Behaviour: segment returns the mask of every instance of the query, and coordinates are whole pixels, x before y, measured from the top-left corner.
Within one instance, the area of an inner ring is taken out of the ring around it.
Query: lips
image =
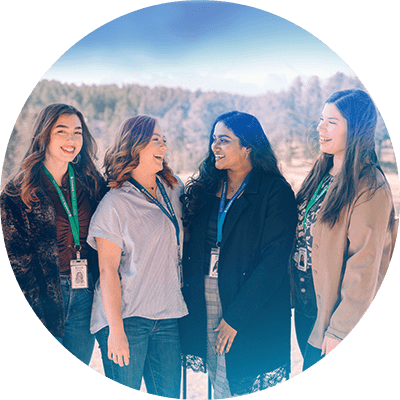
[[[225,157],[226,156],[215,154],[215,160],[218,161],[219,161]]]
[[[65,147],[61,147],[61,150],[65,153],[69,155],[73,155],[75,151],[75,147],[71,147],[67,146]]]
[[[320,137],[319,140],[320,143],[324,143],[332,141],[332,139],[330,138],[326,138]]]

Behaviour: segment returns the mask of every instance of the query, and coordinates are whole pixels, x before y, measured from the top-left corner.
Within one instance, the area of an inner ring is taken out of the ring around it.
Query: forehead
[[[61,114],[56,121],[53,126],[54,128],[61,125],[70,127],[71,128],[81,128],[82,126],[81,122],[79,118],[76,114]]]
[[[329,117],[334,118],[341,120],[345,120],[344,118],[338,109],[334,104],[330,103],[326,103],[322,112],[322,116],[323,115],[329,118]]]
[[[153,134],[160,135],[160,137],[163,133],[162,129],[157,122],[154,127]]]
[[[236,136],[233,131],[226,127],[226,125],[221,121],[219,121],[216,125],[214,129],[214,136],[228,136],[232,138],[235,138]]]

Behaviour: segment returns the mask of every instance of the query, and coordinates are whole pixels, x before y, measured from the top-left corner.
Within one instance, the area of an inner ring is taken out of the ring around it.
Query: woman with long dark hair
[[[290,370],[290,342],[291,318],[289,272],[287,267],[294,236],[296,213],[294,194],[278,168],[276,157],[260,124],[254,116],[233,110],[218,117],[212,127],[208,154],[200,166],[198,174],[188,181],[183,199],[184,207],[184,222],[187,227],[187,240],[184,247],[184,297],[189,309],[189,315],[183,318],[180,325],[182,351],[186,366],[196,370],[207,371],[214,388],[214,398],[224,398],[264,389],[288,378]]]
[[[126,119],[117,132],[114,145],[106,152],[104,164],[108,184],[111,188],[100,204],[91,221],[88,239],[89,244],[99,250],[100,280],[96,286],[91,325],[91,329],[99,342],[106,376],[139,391],[143,376],[148,393],[173,398],[180,398],[181,362],[178,326],[178,319],[188,313],[181,291],[181,258],[180,249],[183,237],[181,217],[182,207],[179,199],[184,185],[175,177],[166,160],[166,140],[157,121],[150,116],[140,115]]]
[[[377,112],[369,94],[360,90],[345,90],[333,94],[327,101],[321,115],[318,127],[320,147],[321,152],[297,194],[298,218],[295,247],[292,262],[293,277],[295,285],[295,322],[297,338],[304,360],[303,369],[307,369],[337,346],[356,325],[372,301],[387,270],[393,245],[392,234],[394,223],[394,208],[390,188],[376,156],[374,137],[377,120]]]
[[[54,336],[70,351],[83,362],[89,364],[94,345],[94,337],[90,332],[90,320],[93,296],[93,283],[98,275],[97,254],[85,243],[90,219],[105,190],[104,181],[95,166],[96,144],[88,129],[82,114],[75,108],[69,105],[56,103],[42,109],[36,119],[31,142],[18,173],[10,179],[0,197],[2,224],[6,247],[11,264],[18,282],[26,298],[38,317]]]

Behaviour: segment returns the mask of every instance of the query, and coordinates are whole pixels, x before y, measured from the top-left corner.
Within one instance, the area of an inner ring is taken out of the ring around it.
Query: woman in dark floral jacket
[[[52,104],[41,110],[35,122],[30,146],[22,162],[19,172],[9,180],[0,196],[1,218],[6,248],[12,268],[24,295],[38,317],[52,334],[70,351],[82,361],[89,364],[94,344],[94,336],[90,334],[89,327],[93,295],[93,282],[98,276],[97,254],[85,243],[90,218],[102,196],[105,186],[104,181],[94,164],[96,145],[80,112],[72,106],[61,104]],[[71,271],[76,271],[77,286],[72,279]],[[86,271],[83,264],[87,264]]]

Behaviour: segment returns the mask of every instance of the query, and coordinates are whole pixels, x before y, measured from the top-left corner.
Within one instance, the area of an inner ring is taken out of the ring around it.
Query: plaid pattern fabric
[[[215,347],[218,333],[213,330],[218,327],[218,326],[222,318],[222,308],[219,295],[218,286],[218,279],[205,276],[205,293],[207,312],[207,369],[214,391],[214,399],[221,399],[231,397],[228,380],[226,374],[225,355],[220,356],[216,354]]]

